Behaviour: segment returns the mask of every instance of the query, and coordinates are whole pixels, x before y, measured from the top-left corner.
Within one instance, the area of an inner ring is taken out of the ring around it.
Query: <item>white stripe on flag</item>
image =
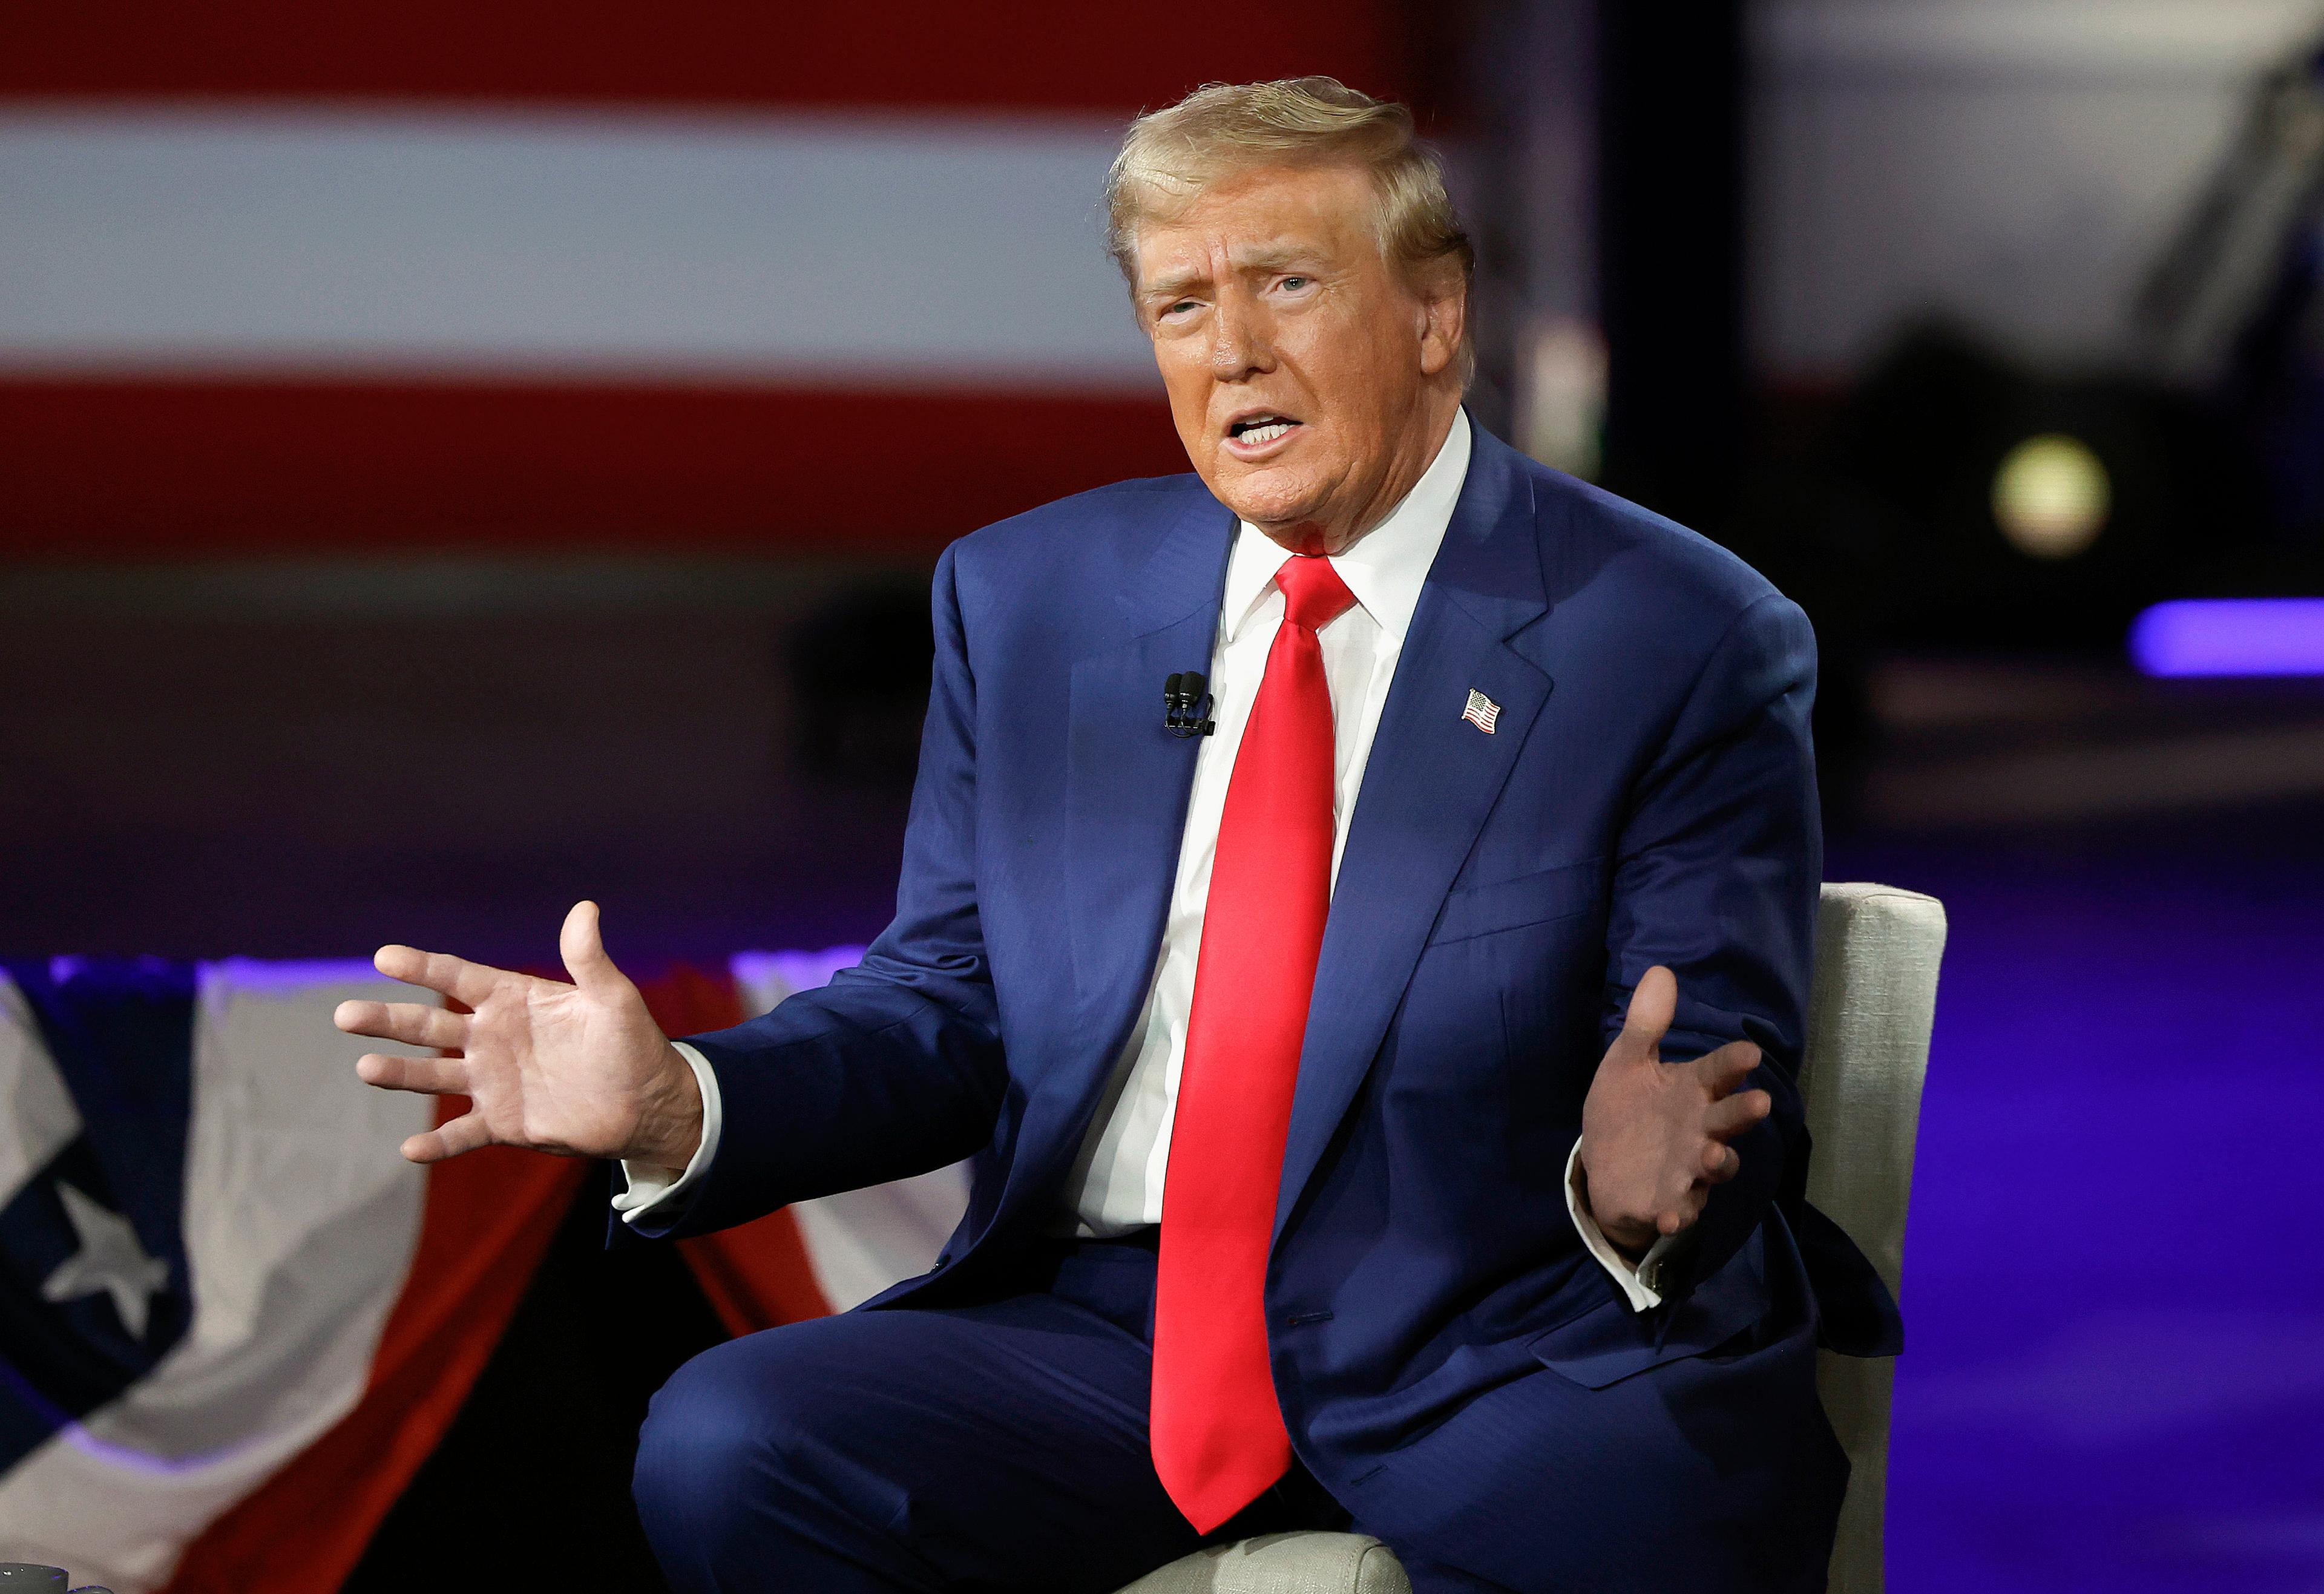
[[[5,973],[0,973],[0,1102],[7,1103],[7,1119],[0,1124],[0,1208],[5,1208],[26,1183],[58,1155],[80,1131],[83,1120],[41,1038],[39,1029],[20,990]]]
[[[792,1205],[811,1268],[825,1300],[836,1310],[845,1311],[895,1284],[927,1271],[964,1212],[969,1193],[969,1164],[965,1161],[906,1179]],[[849,946],[817,954],[741,954],[733,959],[732,969],[744,1012],[756,1017],[798,991],[827,984],[835,972],[859,963],[862,949]]]
[[[1102,246],[1098,194],[1119,129],[1094,119],[929,119],[659,112],[483,113],[334,110],[285,104],[210,110],[112,106],[0,110],[0,371],[557,377],[1159,391],[1150,355]]]
[[[432,1121],[432,1098],[373,1090],[356,1080],[353,1061],[370,1046],[331,1027],[331,1009],[346,998],[409,999],[410,989],[381,979],[362,963],[269,964],[235,961],[205,966],[199,984],[183,1227],[196,1309],[191,1328],[168,1357],[118,1400],[57,1434],[0,1479],[0,1541],[11,1555],[63,1565],[122,1594],[143,1594],[166,1581],[186,1543],[346,1414],[362,1395],[384,1321],[403,1285],[420,1223],[425,1175],[397,1154],[401,1139]],[[0,1014],[0,1061],[9,1055],[8,1018]]]

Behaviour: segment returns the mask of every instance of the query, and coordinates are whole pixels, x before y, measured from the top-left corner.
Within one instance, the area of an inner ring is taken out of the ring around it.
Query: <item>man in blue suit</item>
[[[843,1316],[746,1337],[696,1358],[658,1396],[642,1436],[635,1492],[658,1556],[679,1589],[1111,1589],[1211,1539],[1298,1525],[1355,1526],[1388,1541],[1421,1589],[1819,1589],[1847,1469],[1816,1400],[1814,1347],[1893,1350],[1895,1310],[1852,1248],[1802,1200],[1807,1149],[1796,1088],[1821,856],[1809,729],[1814,643],[1801,612],[1732,557],[1675,525],[1526,461],[1466,419],[1468,243],[1403,109],[1312,79],[1209,89],[1134,126],[1109,185],[1112,237],[1195,473],[1087,493],[979,531],[947,550],[935,576],[936,666],[895,920],[856,969],[739,1028],[671,1044],[604,954],[590,903],[566,923],[569,987],[394,946],[378,965],[474,1009],[348,1003],[342,1027],[465,1055],[363,1059],[373,1083],[473,1095],[473,1112],[405,1146],[421,1162],[496,1141],[624,1158],[623,1221],[641,1235],[685,1235],[973,1156],[970,1210],[934,1270]]]

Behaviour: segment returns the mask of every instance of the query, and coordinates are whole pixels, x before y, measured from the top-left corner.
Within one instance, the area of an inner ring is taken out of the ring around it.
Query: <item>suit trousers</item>
[[[846,1594],[973,1590],[1105,1594],[1205,1543],[1298,1527],[1347,1529],[1349,1516],[1300,1466],[1207,1539],[1196,1534],[1162,1489],[1148,1449],[1154,1253],[1149,1242],[1054,1241],[1028,1261],[1019,1289],[972,1305],[857,1312],[751,1334],[695,1357],[655,1396],[641,1433],[633,1494],[656,1556],[678,1594]],[[1419,1566],[1416,1584],[1450,1591],[1486,1586]]]
[[[696,1357],[654,1398],[641,1436],[633,1490],[650,1543],[678,1594],[1109,1593],[1204,1544],[1297,1528],[1352,1529],[1387,1541],[1421,1594],[1567,1594],[1607,1589],[1687,1589],[1697,1594],[1809,1594],[1821,1589],[1848,1468],[1814,1393],[1814,1340],[1802,1284],[1781,1285],[1771,1321],[1714,1350],[1649,1371],[1548,1369],[1521,1341],[1472,1350],[1492,1360],[1481,1395],[1349,1481],[1343,1506],[1300,1466],[1206,1539],[1197,1535],[1166,1495],[1151,1462],[1147,1433],[1155,1257],[1149,1242],[1049,1242],[971,1304],[860,1311],[745,1336]]]

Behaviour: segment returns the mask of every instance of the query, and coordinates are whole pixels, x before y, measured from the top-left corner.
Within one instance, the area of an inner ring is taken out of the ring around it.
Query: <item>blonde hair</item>
[[[1174,106],[1139,116],[1130,126],[1106,180],[1107,248],[1134,290],[1136,228],[1142,220],[1176,215],[1210,183],[1228,175],[1267,166],[1343,163],[1360,167],[1370,175],[1377,199],[1375,227],[1384,258],[1401,268],[1410,282],[1440,263],[1457,263],[1464,291],[1474,274],[1474,250],[1444,187],[1441,166],[1434,153],[1417,141],[1411,112],[1400,104],[1375,99],[1325,76],[1249,84],[1204,86]]]

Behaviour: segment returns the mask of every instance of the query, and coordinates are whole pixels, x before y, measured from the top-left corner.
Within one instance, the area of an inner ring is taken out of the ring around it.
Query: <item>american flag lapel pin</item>
[[[1500,710],[1499,705],[1482,693],[1472,688],[1469,691],[1462,718],[1488,735],[1494,733],[1496,722]]]

